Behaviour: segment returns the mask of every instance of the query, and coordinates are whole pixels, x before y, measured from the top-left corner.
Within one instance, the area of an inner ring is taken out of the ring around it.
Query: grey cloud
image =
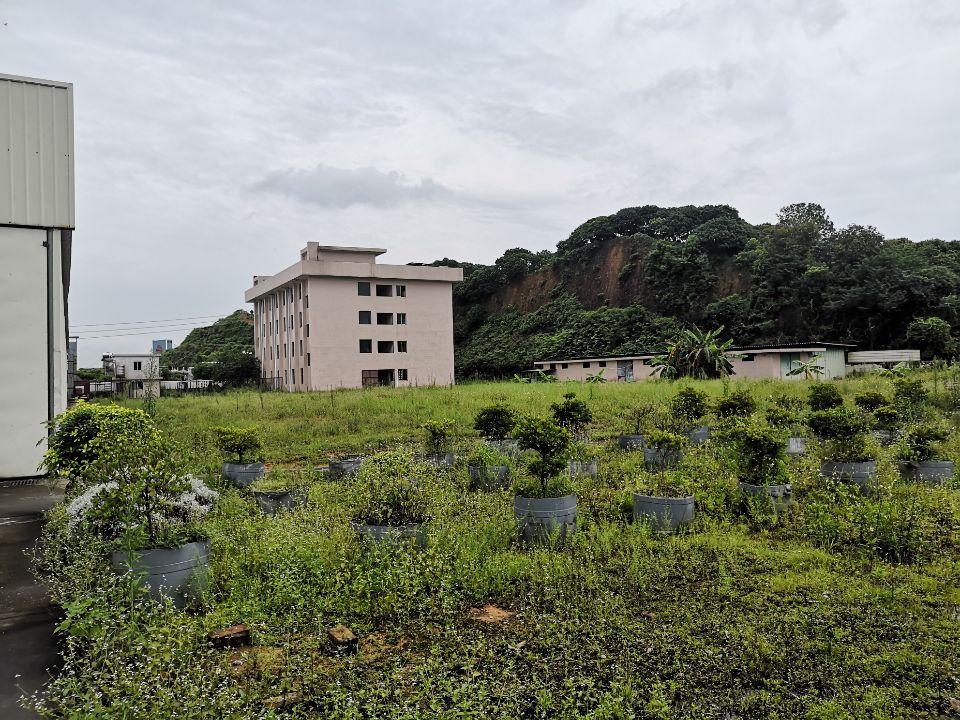
[[[311,169],[289,169],[269,173],[251,187],[255,191],[265,191],[283,195],[324,208],[344,209],[358,204],[376,207],[388,207],[407,202],[431,201],[449,198],[452,194],[450,190],[430,178],[423,178],[417,182],[411,181],[398,171],[384,172],[372,167],[364,167],[353,169],[338,168],[321,163]]]

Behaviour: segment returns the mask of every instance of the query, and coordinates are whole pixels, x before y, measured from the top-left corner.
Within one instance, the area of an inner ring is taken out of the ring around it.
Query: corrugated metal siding
[[[0,146],[3,156],[0,160],[0,224],[48,228],[73,228],[75,224],[74,213],[74,142],[72,85],[0,74]]]
[[[902,349],[896,350],[861,351],[848,353],[848,362],[852,364],[869,363],[920,362],[920,350]]]

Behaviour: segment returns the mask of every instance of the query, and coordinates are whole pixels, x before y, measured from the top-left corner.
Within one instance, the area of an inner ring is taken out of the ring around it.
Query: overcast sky
[[[508,247],[552,248],[584,219],[634,205],[731,204],[752,222],[771,221],[781,205],[800,201],[821,202],[839,224],[872,224],[891,237],[960,239],[960,1],[780,0],[569,2],[333,2],[0,0],[0,72],[71,81],[75,87],[77,195],[70,320],[81,338],[80,365],[96,365],[102,352],[144,351],[152,337],[182,338],[193,317],[221,315],[240,307],[252,275],[272,273],[292,263],[306,241],[388,247],[384,262],[429,261],[443,256],[489,263]],[[124,326],[102,324],[159,320],[156,332],[116,337]]]

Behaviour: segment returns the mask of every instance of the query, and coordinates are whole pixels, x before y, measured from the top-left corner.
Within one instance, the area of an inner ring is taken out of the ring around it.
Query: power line
[[[91,335],[77,334],[78,338],[83,340],[142,335],[161,334],[161,333],[172,332],[195,329],[207,326],[197,325],[185,325],[183,326],[176,326],[157,328],[151,328],[144,330],[129,332],[120,332],[107,334]],[[132,328],[123,328],[123,330],[132,330]],[[95,330],[88,332],[99,332]]]
[[[228,316],[233,313],[221,314],[165,319],[143,320],[137,321],[115,322],[83,323],[71,323],[71,328],[89,327],[102,328],[115,326],[136,325],[141,325],[154,323],[175,322],[190,320],[202,320],[212,318],[220,318]]]

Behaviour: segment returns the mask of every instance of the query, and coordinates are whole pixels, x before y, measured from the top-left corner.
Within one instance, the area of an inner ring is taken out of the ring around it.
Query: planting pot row
[[[643,435],[635,434],[631,435],[621,435],[618,439],[618,446],[624,450],[642,450],[648,447]],[[711,436],[710,428],[707,426],[701,426],[690,431],[687,436],[690,443],[696,445],[706,442]]]
[[[876,462],[871,460],[860,462],[845,462],[825,461],[821,463],[820,472],[821,477],[837,479],[855,484],[863,492],[868,492],[876,479],[877,471]]]
[[[900,465],[901,476],[905,481],[920,482],[933,486],[942,484],[951,480],[954,475],[954,461],[938,461],[930,460],[913,463],[904,463]]]
[[[774,511],[779,511],[784,509],[790,505],[792,501],[792,484],[762,485],[754,485],[740,480],[739,485],[740,490],[751,497],[758,497],[769,503]]]
[[[518,495],[514,496],[514,513],[521,539],[527,544],[543,544],[554,538],[564,539],[575,530],[577,517],[577,494],[570,494],[565,496],[554,498],[529,498]]]
[[[647,520],[653,530],[659,532],[672,532],[683,526],[693,523],[695,515],[695,496],[673,497],[656,496],[634,493],[632,497],[634,520]]]
[[[272,491],[254,491],[253,495],[260,511],[266,515],[273,516],[282,511],[291,511],[306,504],[307,494],[305,488],[297,488],[288,490]]]
[[[337,460],[330,460],[328,466],[328,471],[330,479],[339,479],[353,475],[359,470],[363,462],[363,458],[358,456],[344,458]]]
[[[477,489],[487,491],[499,490],[504,489],[509,485],[511,475],[510,466],[484,466],[468,465],[467,469],[471,481],[470,485],[472,489]]]
[[[414,523],[396,526],[372,525],[351,521],[350,526],[363,540],[374,543],[378,543],[402,541],[407,541],[416,547],[424,547],[426,543],[426,527],[421,523]]]

